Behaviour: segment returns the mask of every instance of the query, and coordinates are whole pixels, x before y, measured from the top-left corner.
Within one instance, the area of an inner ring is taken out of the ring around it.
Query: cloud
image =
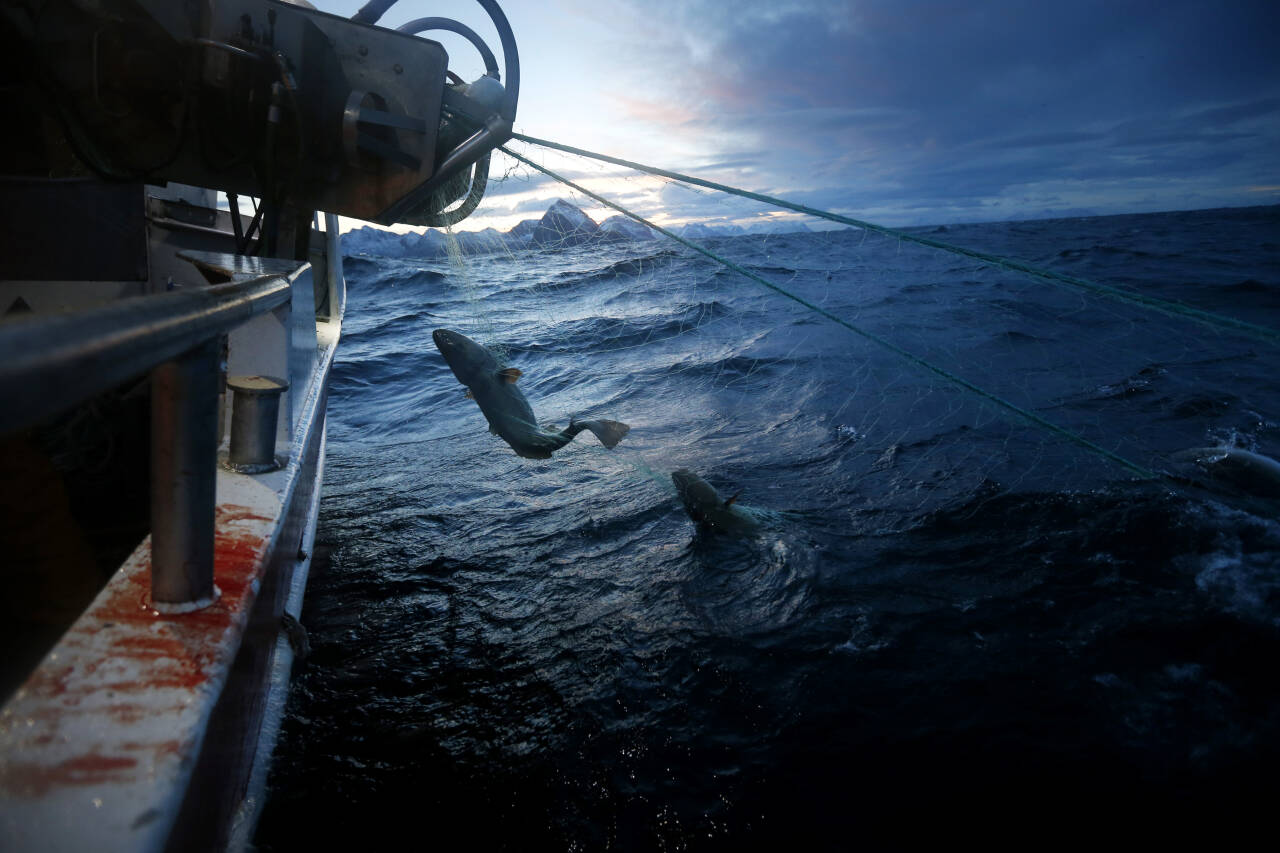
[[[1101,133],[1074,131],[1059,131],[1054,132],[1024,135],[1003,140],[999,140],[989,143],[991,148],[1034,149],[1060,145],[1070,145],[1101,140],[1106,136]]]
[[[1182,180],[1217,181],[1221,188],[1276,184],[1280,166],[1280,57],[1271,41],[1280,27],[1280,4],[1265,1],[1205,4],[1196,0],[1119,3],[1089,0],[1056,5],[996,0],[975,4],[865,0],[818,2],[646,0],[642,10],[654,27],[650,50],[663,61],[643,65],[618,101],[627,117],[654,125],[686,150],[702,150],[707,166],[729,175],[750,165],[752,187],[835,198],[837,191],[875,207],[895,200],[903,211],[954,210],[1005,200],[1054,181],[1096,182],[1095,207],[1132,203],[1139,196],[1159,205],[1158,180],[1168,182],[1170,205]],[[762,153],[746,159],[735,154],[744,149]]]
[[[755,169],[767,162],[765,155],[763,153],[750,155],[740,155],[735,158],[725,159],[700,164],[696,167],[702,174],[726,171],[737,171]]]

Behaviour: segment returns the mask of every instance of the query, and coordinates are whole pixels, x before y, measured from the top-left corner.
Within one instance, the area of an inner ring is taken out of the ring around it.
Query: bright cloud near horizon
[[[523,133],[647,163],[893,226],[1280,203],[1280,4],[1272,0],[1163,0],[1075,0],[1069,4],[1015,0],[957,3],[940,0],[542,0],[499,0],[515,34],[521,60],[521,86],[516,129]],[[745,212],[712,194],[692,192],[513,143],[519,151],[664,224],[732,218]],[[491,173],[497,180],[479,209],[458,228],[510,227],[523,218],[538,217],[555,198],[572,199],[598,220],[612,213],[497,153]],[[502,58],[496,32],[475,0],[400,0],[379,23],[393,27],[422,16],[452,17],[476,29]],[[484,71],[473,47],[451,33],[433,34],[449,51],[451,67],[470,80]],[[350,17],[365,0],[313,0],[324,11]]]

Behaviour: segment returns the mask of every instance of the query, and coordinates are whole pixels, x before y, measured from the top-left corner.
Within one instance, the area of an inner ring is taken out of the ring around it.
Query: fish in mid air
[[[533,459],[547,459],[555,451],[572,441],[579,432],[590,429],[606,448],[614,448],[631,429],[626,423],[601,419],[579,421],[571,420],[566,430],[554,431],[539,427],[529,402],[516,384],[522,372],[515,368],[502,366],[489,350],[458,332],[446,329],[438,329],[433,332],[433,340],[458,380],[468,388],[467,396],[475,400],[489,423],[490,431],[499,436],[521,457]]]
[[[761,532],[769,520],[778,513],[737,504],[737,494],[724,500],[709,483],[688,469],[678,469],[671,474],[672,481],[687,512],[693,520],[715,531],[746,536],[754,535]]]

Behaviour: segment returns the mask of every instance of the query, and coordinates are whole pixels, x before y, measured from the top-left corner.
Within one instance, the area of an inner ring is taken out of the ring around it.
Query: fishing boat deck
[[[293,654],[281,617],[299,614],[318,510],[328,375],[339,337],[342,299],[340,279],[327,274],[316,288],[310,263],[182,250],[177,255],[200,270],[210,285],[278,281],[287,285],[288,299],[230,329],[227,351],[227,371],[289,377],[289,392],[281,402],[275,446],[280,468],[256,474],[239,473],[222,463],[216,467],[213,574],[217,598],[207,607],[167,612],[153,600],[153,538],[143,540],[0,711],[0,840],[4,849],[161,849],[174,846],[224,847],[230,835],[252,827],[255,790],[260,797],[271,742],[259,749],[263,730],[273,733],[287,687]],[[226,462],[228,435],[218,456]]]

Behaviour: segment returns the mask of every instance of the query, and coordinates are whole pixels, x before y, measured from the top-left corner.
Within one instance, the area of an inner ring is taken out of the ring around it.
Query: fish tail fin
[[[582,421],[571,421],[571,430],[575,427],[589,429],[605,447],[611,449],[615,447],[630,430],[630,425],[621,422],[603,419]]]

